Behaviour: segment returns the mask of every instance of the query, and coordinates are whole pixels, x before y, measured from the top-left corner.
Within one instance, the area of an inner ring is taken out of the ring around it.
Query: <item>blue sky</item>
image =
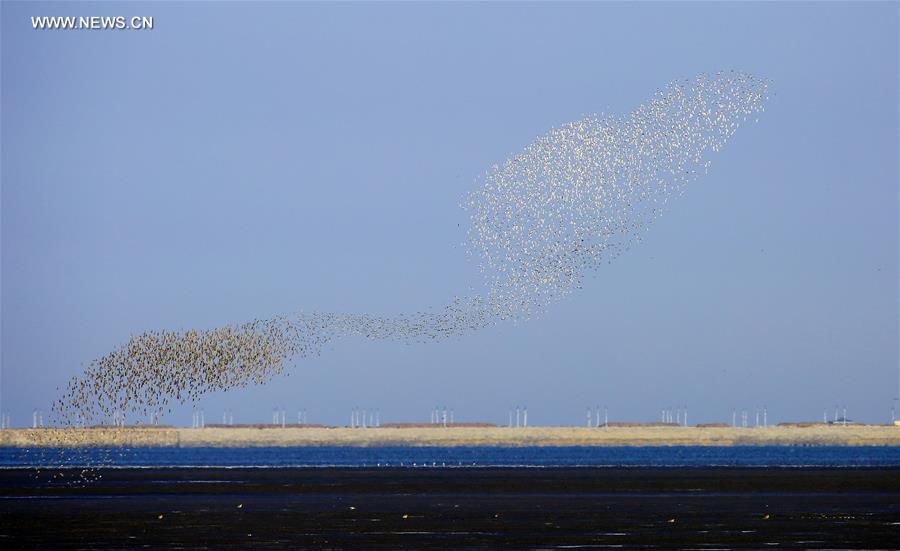
[[[534,322],[495,326],[475,335],[426,346],[349,339],[333,344],[318,358],[301,361],[269,385],[209,396],[201,402],[209,423],[230,407],[237,422],[267,421],[275,405],[308,411],[309,422],[347,423],[351,407],[380,408],[382,421],[423,421],[437,403],[455,409],[457,420],[505,422],[508,407],[527,403],[533,423],[582,424],[586,405],[608,405],[611,420],[655,420],[664,406],[688,405],[693,421],[730,421],[732,409],[768,408],[770,420],[816,420],[839,403],[857,420],[885,422],[898,386],[898,3],[497,4],[105,3],[50,4],[2,2],[2,407],[21,426],[89,361],[142,330],[211,327],[300,310],[395,314],[443,304],[480,277],[462,248],[467,220],[459,205],[480,174],[552,127],[593,112],[627,113],[672,79],[731,68],[769,77],[776,93],[759,122],[743,127],[636,248],[591,276],[583,289]],[[153,31],[36,31],[28,18],[40,15],[153,15]],[[189,424],[191,406],[183,406],[162,422]]]

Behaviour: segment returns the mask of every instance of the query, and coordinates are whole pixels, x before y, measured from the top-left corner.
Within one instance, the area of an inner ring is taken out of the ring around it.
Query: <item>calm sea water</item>
[[[672,447],[400,447],[346,448],[337,447],[249,448],[138,448],[38,449],[0,448],[0,467],[59,466],[170,467],[286,467],[299,466],[322,467],[332,466],[351,467],[430,467],[513,466],[536,467],[573,466],[677,466],[697,467],[720,466],[823,466],[844,467],[867,466],[900,466],[900,447],[796,447],[774,446],[730,447]]]

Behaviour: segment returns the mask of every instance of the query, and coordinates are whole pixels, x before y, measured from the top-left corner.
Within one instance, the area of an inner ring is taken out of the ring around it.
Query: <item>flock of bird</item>
[[[481,188],[468,196],[463,206],[470,214],[467,252],[478,261],[485,276],[484,291],[457,298],[445,306],[404,316],[384,317],[362,314],[301,313],[206,330],[148,331],[135,336],[87,366],[82,374],[73,378],[54,408],[64,425],[104,423],[128,415],[142,418],[211,392],[265,382],[283,371],[289,361],[317,355],[328,341],[347,336],[422,342],[461,335],[501,321],[529,319],[582,285],[585,275],[627,250],[686,184],[708,169],[707,153],[717,151],[745,120],[763,111],[769,86],[766,80],[732,70],[671,83],[629,114],[621,116],[589,116],[553,129],[481,176]]]

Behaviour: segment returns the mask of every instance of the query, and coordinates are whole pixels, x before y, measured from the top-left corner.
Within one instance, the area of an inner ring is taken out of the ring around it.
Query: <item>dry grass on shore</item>
[[[211,427],[194,429],[161,427],[112,427],[81,429],[0,429],[0,447],[160,446],[165,447],[350,446],[354,447],[401,446],[660,446],[682,445],[705,446],[760,445],[861,445],[900,446],[900,427],[885,425],[812,426],[779,426],[763,428],[706,427],[611,427],[605,428],[565,427],[540,427],[518,428],[493,427],[419,427],[358,429],[314,427]]]

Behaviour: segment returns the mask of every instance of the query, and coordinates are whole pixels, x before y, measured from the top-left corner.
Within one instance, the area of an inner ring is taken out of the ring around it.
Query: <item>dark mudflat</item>
[[[101,481],[79,488],[48,482],[47,472],[19,469],[0,470],[0,548],[132,548],[149,547],[216,548],[233,545],[273,548],[446,548],[595,546],[729,548],[895,548],[900,546],[900,469],[890,468],[322,468],[221,469],[223,468],[105,469]]]

